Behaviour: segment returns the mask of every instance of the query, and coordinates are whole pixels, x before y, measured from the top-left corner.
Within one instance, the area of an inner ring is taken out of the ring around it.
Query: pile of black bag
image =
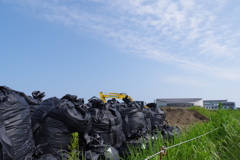
[[[44,96],[44,92],[34,91],[31,96],[27,96],[22,92],[17,91],[4,86],[0,86],[0,160],[44,160],[48,159],[55,160],[53,159],[60,160],[64,159],[64,153],[68,153],[68,147],[70,144],[71,134],[74,132],[78,132],[80,137],[82,137],[88,144],[90,140],[88,133],[91,129],[91,117],[82,99],[77,99],[77,96],[70,95],[68,94],[60,99],[55,97],[49,98],[43,101],[41,100]]]
[[[79,159],[92,160],[101,160],[105,159],[114,160],[119,160],[121,157],[125,159],[129,153],[129,147],[139,147],[143,149],[147,148],[148,142],[148,137],[152,137],[152,135],[161,134],[166,139],[173,137],[173,132],[179,132],[179,128],[174,127],[164,124],[165,114],[163,110],[156,106],[156,102],[147,104],[148,108],[143,108],[133,101],[133,103],[127,96],[121,103],[114,99],[109,100],[105,103],[97,97],[93,97],[88,100],[88,103],[84,104],[84,100],[74,95],[67,94],[61,98],[53,97],[42,100],[46,93],[38,91],[32,92],[32,96],[27,96],[22,92],[16,91],[5,86],[0,86],[0,160],[61,160],[68,159],[69,147],[71,144],[72,132],[78,132],[79,146],[81,153]]]
[[[166,115],[162,108],[157,107],[156,103],[147,103],[149,104],[145,105],[151,109],[151,119],[152,131],[152,135],[159,135],[157,134],[161,133],[163,139],[166,140],[172,140],[175,136],[179,136],[180,134],[180,130],[178,126],[170,126],[166,120],[165,121]]]
[[[92,97],[87,104],[88,110],[88,111],[91,115],[92,125],[92,127],[89,133],[90,139],[90,143],[85,144],[81,142],[82,146],[83,147],[81,147],[85,154],[85,160],[92,160],[109,159],[118,160],[119,158],[119,154],[117,149],[115,148],[119,148],[122,144],[124,137],[122,129],[122,123],[121,116],[118,110],[115,108],[109,103],[106,104],[101,100],[96,97]]]
[[[48,156],[53,158],[58,159],[58,157],[65,157],[64,153],[66,153],[69,151],[68,147],[70,144],[71,136],[73,132],[78,132],[79,137],[83,137],[87,144],[90,142],[90,137],[89,139],[88,133],[91,129],[92,122],[91,121],[91,116],[88,111],[82,99],[77,99],[77,96],[68,94],[63,97],[59,99],[55,97],[49,98],[42,102],[42,103],[34,112],[32,116],[32,125],[34,140],[37,147],[38,151],[34,152],[33,156],[37,158],[43,159],[42,157]]]
[[[5,86],[0,86],[0,159],[5,160],[24,160],[28,155],[30,153],[36,148],[34,143],[32,130],[31,123],[31,113],[37,106],[41,104],[42,100],[40,100],[44,97],[44,93],[38,92],[40,91],[33,92],[33,97],[27,96],[22,92],[16,91]]]
[[[154,134],[156,134],[162,131],[163,125],[166,117],[165,113],[161,108],[157,107],[156,103],[149,103],[145,106],[149,107],[151,115],[151,132]]]

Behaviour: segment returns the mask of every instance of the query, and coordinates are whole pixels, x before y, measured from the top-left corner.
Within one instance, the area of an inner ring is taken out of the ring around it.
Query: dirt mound
[[[179,129],[183,129],[186,128],[194,123],[200,122],[208,122],[209,120],[210,119],[206,117],[198,112],[193,110],[189,110],[185,108],[176,108],[166,107],[162,107],[166,114],[166,119],[169,123],[170,126],[177,126],[181,128]]]

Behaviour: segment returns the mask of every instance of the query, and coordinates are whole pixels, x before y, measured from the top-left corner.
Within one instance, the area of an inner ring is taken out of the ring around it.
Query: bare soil
[[[165,107],[161,107],[164,111],[166,115],[166,119],[168,122],[170,126],[177,126],[181,129],[185,129],[192,125],[192,124],[197,123],[209,122],[209,118],[206,117],[198,112],[193,110],[189,110],[186,108],[179,108]]]

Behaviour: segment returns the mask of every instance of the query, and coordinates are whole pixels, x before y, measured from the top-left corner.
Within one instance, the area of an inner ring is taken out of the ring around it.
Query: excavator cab
[[[135,101],[142,109],[145,105],[144,101]]]

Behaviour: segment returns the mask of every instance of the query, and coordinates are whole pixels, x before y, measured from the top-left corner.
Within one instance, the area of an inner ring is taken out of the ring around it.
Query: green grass
[[[170,142],[163,142],[160,134],[158,138],[149,142],[149,149],[131,149],[131,153],[127,159],[130,160],[143,160],[152,155],[160,151],[161,146],[168,147],[193,138],[208,132],[218,127],[218,129],[210,133],[192,141],[188,142],[176,147],[167,150],[167,155],[163,157],[163,160],[240,160],[240,110],[222,110],[212,111],[199,107],[194,107],[190,110],[195,110],[210,118],[210,122],[206,123],[197,123],[192,126],[178,137]],[[71,147],[72,151],[71,153],[73,157],[79,156],[79,152],[73,150],[77,150],[76,142],[76,136],[74,141],[74,146]],[[159,160],[159,155],[158,155],[150,159],[153,160]],[[69,160],[75,160],[74,158]]]
[[[80,158],[80,154],[81,152],[79,150],[78,136],[79,136],[77,132],[74,132],[72,135],[71,141],[71,145],[67,148],[71,151],[67,154],[69,154],[69,156],[68,160],[79,160]]]
[[[167,150],[167,155],[163,157],[163,160],[194,160],[192,159],[207,160],[239,160],[240,158],[240,112],[236,110],[221,110],[213,111],[207,110],[203,108],[197,107],[196,107],[190,109],[195,110],[205,115],[210,118],[210,122],[200,124],[198,123],[189,128],[188,130],[179,137],[174,139],[172,142],[167,142],[167,147],[193,138],[208,132],[218,127],[218,129],[204,136],[176,147]],[[139,159],[144,159],[153,154],[159,152],[161,146],[165,144],[162,142],[161,138],[157,141],[152,142],[152,145],[149,150],[142,151],[140,154],[135,153],[128,158],[132,160]],[[159,160],[159,155],[151,159],[154,160]]]

